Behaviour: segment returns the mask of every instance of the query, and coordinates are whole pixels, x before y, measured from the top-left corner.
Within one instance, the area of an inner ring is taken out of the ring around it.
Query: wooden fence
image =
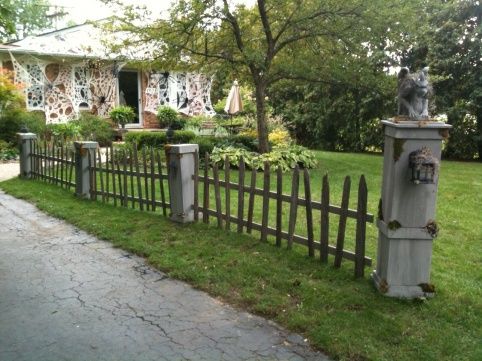
[[[268,162],[264,163],[263,180],[263,188],[256,188],[256,181],[258,173],[254,168],[250,172],[250,183],[246,186],[245,181],[247,171],[244,161],[240,161],[238,168],[238,183],[232,182],[229,158],[224,161],[224,180],[220,180],[220,172],[218,164],[212,163],[212,178],[209,174],[209,167],[205,166],[203,176],[195,171],[194,178],[195,187],[194,216],[197,221],[201,212],[203,223],[209,223],[209,217],[213,215],[219,228],[231,229],[231,223],[235,224],[238,233],[246,232],[251,234],[253,230],[259,231],[261,235],[261,241],[266,241],[268,236],[274,236],[276,246],[282,247],[282,240],[287,240],[287,248],[291,249],[294,243],[306,246],[310,257],[315,257],[315,250],[319,251],[320,262],[327,263],[329,254],[334,255],[334,267],[341,267],[342,257],[355,262],[354,272],[356,277],[364,276],[364,267],[372,265],[372,260],[365,256],[366,222],[373,222],[373,215],[367,212],[367,189],[365,177],[361,175],[358,186],[358,201],[356,210],[348,208],[351,182],[350,177],[345,178],[342,197],[341,206],[330,205],[330,188],[327,174],[323,178],[321,202],[313,201],[312,196],[309,172],[306,168],[302,170],[304,186],[304,198],[299,196],[300,182],[300,170],[297,166],[292,173],[291,182],[291,194],[283,194],[283,174],[281,168],[272,173]],[[356,220],[355,252],[344,250],[347,218],[352,218]],[[304,207],[306,214],[306,237],[295,233],[295,229],[299,207]],[[330,245],[329,238],[330,214],[339,215],[336,246]],[[320,211],[320,237],[315,240],[313,211]],[[253,219],[255,202],[260,199],[262,203],[261,222],[257,223]],[[269,227],[270,198],[276,202],[275,217],[275,227]],[[286,226],[282,218],[283,203],[289,203],[289,219]],[[231,192],[237,192],[237,212],[231,214]],[[270,190],[272,175],[276,175],[276,192]],[[203,189],[203,201],[201,205],[197,196],[200,185]],[[214,193],[214,208],[210,208],[210,202],[212,198],[212,189]],[[221,189],[224,188],[224,211],[222,206]],[[210,164],[209,155],[206,154],[204,165]],[[245,194],[248,195],[247,213],[245,203]]]
[[[196,152],[194,172],[194,219],[208,224],[212,216],[219,227],[228,230],[235,229],[238,233],[258,231],[264,243],[270,235],[274,238],[276,246],[281,247],[284,239],[289,250],[295,243],[306,247],[309,256],[314,258],[317,251],[321,262],[328,263],[328,254],[334,255],[334,267],[340,267],[343,259],[353,261],[355,277],[364,276],[364,267],[372,264],[371,258],[365,256],[366,223],[374,220],[374,215],[367,213],[367,189],[365,177],[361,176],[358,185],[358,200],[356,209],[349,209],[351,178],[347,176],[344,181],[341,206],[330,204],[330,186],[327,174],[323,177],[320,201],[313,200],[309,170],[296,168],[291,173],[291,194],[283,194],[284,175],[280,168],[273,170],[267,161],[262,174],[254,169],[247,170],[243,160],[239,162],[237,183],[231,181],[230,160],[225,158],[223,170],[205,154],[203,174],[199,173],[199,158]],[[136,147],[126,150],[116,150],[111,147],[102,155],[99,149],[89,155],[89,163],[91,198],[116,205],[154,212],[159,211],[166,217],[171,206],[168,200],[167,171],[159,150],[142,148],[140,155]],[[76,185],[72,180],[74,169],[74,151],[64,145],[57,146],[32,140],[31,145],[32,153],[31,162],[32,176],[68,188]],[[356,221],[354,251],[346,250],[345,245],[348,218]],[[298,214],[300,208],[304,209],[305,216],[306,235],[295,234],[296,226],[300,220]],[[331,220],[331,214],[338,217],[335,242],[330,242],[330,229],[337,220]],[[275,201],[274,214],[274,227],[269,225],[270,215],[270,200]],[[260,206],[261,220],[254,220],[256,202]],[[283,219],[283,205],[289,205],[288,219]],[[276,177],[276,191],[271,190],[271,177]],[[257,176],[262,176],[262,188],[256,188]],[[300,196],[300,177],[303,181],[304,197]],[[237,200],[237,210],[232,212],[232,199]],[[314,228],[319,228],[319,234],[315,235]],[[315,219],[319,223],[319,227],[314,226]],[[224,193],[224,208],[222,202],[222,193]],[[313,215],[319,211],[319,219]],[[209,207],[213,200],[214,208]]]
[[[63,188],[71,189],[71,187],[75,187],[75,182],[73,181],[74,165],[74,150],[70,147],[64,144],[41,142],[32,139],[29,140],[31,149],[30,166],[33,178],[42,180],[59,185]]]
[[[135,208],[154,212],[159,208],[166,217],[170,204],[166,199],[166,186],[167,174],[163,174],[163,166],[160,151],[152,148],[143,148],[139,155],[136,146],[128,150],[116,150],[112,148],[107,148],[104,158],[97,150],[96,158],[89,154],[89,162],[91,186],[91,199],[95,200],[100,199],[103,203],[112,201],[114,205]]]

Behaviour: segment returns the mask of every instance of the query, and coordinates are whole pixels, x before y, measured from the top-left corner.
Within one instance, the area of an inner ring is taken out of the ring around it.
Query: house
[[[110,53],[104,44],[105,36],[99,28],[91,24],[83,24],[27,38],[0,46],[0,60],[2,67],[13,71],[15,83],[21,85],[25,93],[26,106],[28,110],[45,112],[46,123],[57,123],[66,122],[76,117],[80,111],[89,111],[100,116],[107,117],[111,109],[117,105],[130,105],[137,115],[135,122],[126,126],[128,128],[157,128],[156,112],[159,105],[169,105],[184,115],[214,115],[210,97],[211,79],[204,74],[172,72],[155,69],[145,70],[128,64],[130,60],[138,60],[135,54],[127,54],[117,55]]]

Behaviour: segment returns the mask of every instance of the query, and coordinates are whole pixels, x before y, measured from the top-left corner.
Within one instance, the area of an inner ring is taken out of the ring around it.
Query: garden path
[[[301,336],[289,333],[272,322],[232,308],[213,298],[148,266],[143,259],[113,247],[110,243],[99,240],[60,220],[47,216],[28,203],[0,192],[0,360],[92,360],[264,360],[327,360],[326,356],[312,350]]]
[[[19,170],[20,170],[18,162],[5,162],[7,163],[0,162],[0,181],[3,181],[14,177],[19,175]]]

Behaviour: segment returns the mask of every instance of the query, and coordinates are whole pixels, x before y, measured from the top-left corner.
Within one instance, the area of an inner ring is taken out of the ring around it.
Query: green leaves
[[[283,146],[273,147],[272,151],[267,153],[261,154],[255,152],[251,152],[243,148],[239,148],[231,146],[221,147],[214,147],[211,156],[212,162],[216,163],[222,168],[225,158],[228,157],[231,165],[237,167],[242,157],[247,167],[262,170],[264,169],[264,162],[269,161],[272,169],[276,169],[280,166],[284,172],[293,169],[297,165],[303,168],[314,168],[317,164],[315,153],[301,146],[295,145],[290,146]]]
[[[115,123],[124,127],[125,124],[131,123],[135,120],[135,115],[134,111],[131,107],[127,106],[117,106],[110,111],[109,115],[110,117]]]
[[[46,16],[49,9],[48,3],[43,0],[2,0],[0,7],[0,40],[6,40],[13,36],[17,35],[17,37],[22,34],[16,34],[16,28],[18,27],[22,28],[23,36],[29,35],[38,30],[47,28],[51,23],[51,17]],[[57,15],[62,16],[62,14]]]

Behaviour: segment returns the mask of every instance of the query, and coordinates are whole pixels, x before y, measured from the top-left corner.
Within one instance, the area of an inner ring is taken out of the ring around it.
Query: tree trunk
[[[476,111],[476,119],[478,134],[477,142],[478,156],[478,161],[482,163],[482,108],[478,108]]]
[[[256,90],[256,100],[257,122],[258,137],[259,145],[259,149],[260,153],[265,153],[269,152],[268,136],[268,132],[266,118],[265,102],[266,90],[266,85],[262,82],[258,82],[255,84]]]

